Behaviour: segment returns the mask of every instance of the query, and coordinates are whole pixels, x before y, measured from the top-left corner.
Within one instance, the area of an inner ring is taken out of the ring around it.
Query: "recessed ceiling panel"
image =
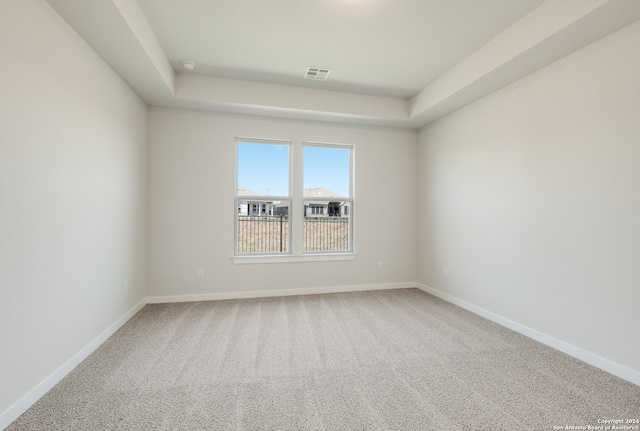
[[[162,47],[177,71],[183,59],[187,58],[198,64],[198,74],[322,88],[398,97],[410,97],[489,41],[540,4],[544,0],[364,0],[360,1],[328,0],[309,2],[289,0],[254,1],[250,0],[138,0]],[[301,72],[311,65],[331,66],[331,79],[325,82],[316,82],[304,78]]]

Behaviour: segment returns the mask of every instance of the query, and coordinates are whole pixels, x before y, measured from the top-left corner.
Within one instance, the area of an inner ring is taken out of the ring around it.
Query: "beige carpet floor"
[[[597,426],[599,420],[640,418],[640,387],[604,372],[416,289],[154,305],[147,305],[70,374],[6,429],[10,430],[498,430],[551,430],[567,426]]]

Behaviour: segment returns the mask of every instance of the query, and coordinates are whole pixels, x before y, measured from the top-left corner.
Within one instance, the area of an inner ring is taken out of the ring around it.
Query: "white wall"
[[[146,296],[145,228],[146,210],[146,106],[42,0],[3,0],[0,6],[0,238],[0,429],[61,375],[56,371],[95,340]],[[129,281],[129,289],[125,292],[124,280]]]
[[[558,340],[640,374],[640,311],[640,97],[640,22],[629,27],[421,130],[419,141],[419,283]],[[448,277],[443,277],[443,267],[448,267]]]
[[[245,292],[263,292],[308,288],[378,285],[416,282],[416,226],[417,132],[241,116],[173,110],[151,109],[149,115],[149,292],[150,297],[193,295],[236,295]],[[234,222],[235,140],[236,136],[292,140],[296,143],[306,140],[355,145],[356,204],[355,219],[357,257],[354,261],[236,265],[231,260],[234,242]],[[196,278],[197,267],[205,268],[205,278]],[[384,270],[377,270],[377,261],[384,261]]]

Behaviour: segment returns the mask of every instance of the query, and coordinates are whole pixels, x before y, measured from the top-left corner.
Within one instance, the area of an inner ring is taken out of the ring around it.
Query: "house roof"
[[[322,187],[315,187],[317,188],[304,189],[303,193],[303,197],[307,203],[318,204],[325,204],[328,202],[324,200],[317,201],[311,200],[308,199],[313,198],[339,198],[338,201],[344,197],[326,188]],[[288,207],[288,203],[289,202],[285,201],[275,203],[275,207]]]
[[[303,194],[303,198],[307,199],[310,198],[331,198],[333,197],[342,198],[344,197],[324,187],[317,187],[315,188],[304,189]],[[261,196],[256,193],[245,188],[239,187],[238,190],[238,196],[243,196],[247,197],[256,196]]]
[[[242,187],[238,187],[238,196],[259,196],[258,194],[254,192],[249,190]]]
[[[321,121],[390,126],[417,129],[549,65],[640,19],[640,0],[559,1],[555,0],[442,0],[346,1],[236,0],[124,1],[46,0],[148,105]],[[304,79],[308,67],[331,68],[326,81]],[[196,63],[192,71],[182,66],[184,59]]]
[[[320,198],[340,197],[344,197],[326,188],[322,187],[317,187],[315,188],[304,189],[303,193],[303,197],[305,198],[322,197]]]

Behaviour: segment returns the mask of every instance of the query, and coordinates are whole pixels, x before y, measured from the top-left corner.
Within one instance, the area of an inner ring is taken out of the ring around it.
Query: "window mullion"
[[[290,185],[291,189],[292,202],[290,207],[291,211],[290,223],[291,229],[290,233],[292,254],[296,256],[302,255],[303,245],[303,197],[303,157],[302,144],[299,142],[293,142],[292,147],[292,151],[290,171],[290,176],[292,180]]]

